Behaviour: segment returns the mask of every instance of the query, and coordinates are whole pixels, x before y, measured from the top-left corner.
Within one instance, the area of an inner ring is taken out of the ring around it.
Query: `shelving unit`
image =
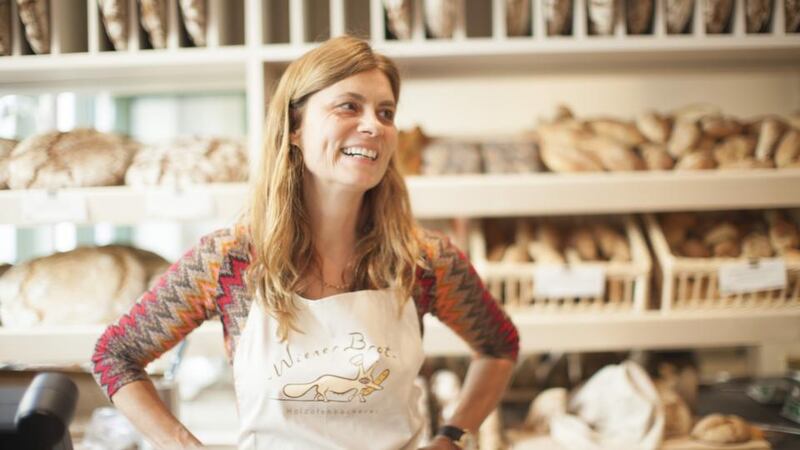
[[[586,0],[575,0],[572,36],[546,36],[541,2],[533,0],[531,35],[520,37],[505,36],[505,1],[459,1],[467,13],[459,19],[452,39],[432,39],[425,36],[421,0],[415,0],[412,39],[402,42],[388,37],[381,0],[257,0],[209,0],[208,46],[193,48],[181,23],[176,0],[169,0],[167,49],[149,49],[133,0],[128,24],[132,30],[127,51],[112,50],[94,0],[58,0],[50,15],[54,29],[50,55],[32,55],[18,20],[12,26],[12,55],[0,57],[0,95],[76,89],[135,92],[190,91],[219,87],[243,89],[246,94],[250,153],[257,160],[262,123],[271,90],[287,64],[314,46],[317,40],[349,30],[369,38],[376,50],[396,60],[413,89],[421,82],[474,76],[517,75],[550,79],[562,71],[583,79],[611,70],[626,74],[663,70],[702,74],[711,68],[740,69],[755,66],[780,74],[794,90],[763,103],[784,112],[800,107],[800,34],[784,32],[784,0],[776,1],[769,33],[747,34],[744,27],[744,0],[737,0],[729,34],[706,35],[702,21],[702,0],[698,0],[689,34],[667,35],[663,21],[664,0],[657,0],[653,33],[643,36],[626,34],[624,20],[618,20],[612,36],[591,36],[586,29]],[[494,176],[408,177],[414,213],[420,218],[510,216],[787,207],[800,207],[800,169],[688,173],[603,173],[574,175],[544,174]],[[799,341],[800,311],[662,313],[653,311],[600,316],[515,316],[525,352],[738,345],[761,347],[759,366],[764,372],[779,370],[780,347]],[[192,220],[210,217],[233,218],[241,208],[247,187],[239,184],[194,187],[178,192],[168,188],[136,189],[125,187],[66,189],[58,192],[0,191],[0,223],[22,226],[68,220],[78,223],[131,224],[144,219]],[[18,330],[0,329],[0,360],[32,363],[85,361],[100,327]],[[427,328],[425,346],[429,354],[462,354],[466,348],[442,326],[431,322]],[[62,199],[84,212],[82,216],[30,215],[31,202],[57,202]],[[203,206],[173,211],[170,215],[154,214],[155,206],[188,198]],[[220,328],[213,323],[193,335],[195,340],[221,343]],[[493,108],[491,114],[509,122],[519,111],[512,106]],[[86,28],[81,38],[74,39],[64,32],[77,26]],[[440,89],[438,101],[448,102],[448,93]],[[768,89],[768,78],[752,81]],[[465,132],[470,131],[471,123],[460,124]],[[58,14],[68,10],[87,14]],[[25,350],[18,349],[19,342],[26,342]]]

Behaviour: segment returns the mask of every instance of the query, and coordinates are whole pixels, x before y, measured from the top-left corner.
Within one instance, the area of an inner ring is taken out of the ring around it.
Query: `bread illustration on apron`
[[[359,355],[350,360],[352,364],[358,367],[358,374],[352,378],[329,374],[325,374],[308,383],[288,384],[283,387],[283,394],[292,399],[301,399],[306,400],[310,398],[309,392],[313,392],[313,400],[325,402],[333,401],[350,402],[357,397],[361,403],[366,402],[366,397],[375,391],[384,389],[381,385],[389,375],[389,370],[385,369],[376,378],[373,374],[377,362],[365,370],[363,364],[363,359]],[[335,394],[334,398],[329,398],[329,394]],[[349,397],[338,397],[349,395]]]

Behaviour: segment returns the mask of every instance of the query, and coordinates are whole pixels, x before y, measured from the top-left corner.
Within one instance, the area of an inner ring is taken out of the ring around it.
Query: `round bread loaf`
[[[105,186],[121,184],[126,170],[136,149],[135,143],[118,135],[103,133],[89,129],[78,129],[67,132],[53,131],[32,136],[24,140],[15,147],[8,164],[9,175],[8,186],[12,189],[23,189],[30,188],[53,189],[73,187]]]
[[[711,414],[700,420],[693,428],[691,434],[693,438],[704,442],[716,444],[730,444],[746,442],[751,439],[751,431],[748,423],[738,416],[732,415]]]
[[[18,143],[16,140],[0,138],[0,189],[8,189],[8,178],[9,174],[8,169],[8,165],[11,153]]]

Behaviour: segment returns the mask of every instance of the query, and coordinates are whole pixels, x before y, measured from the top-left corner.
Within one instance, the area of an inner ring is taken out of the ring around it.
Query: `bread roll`
[[[655,4],[655,0],[627,0],[625,5],[627,34],[635,35],[646,34],[650,32],[654,14]]]
[[[611,171],[629,171],[642,170],[646,167],[644,162],[636,153],[632,148],[623,143],[611,138],[601,135],[587,137],[583,137],[577,141],[578,149],[592,156],[601,162],[604,169]]]
[[[667,32],[670,34],[680,34],[686,32],[693,14],[694,4],[694,0],[666,0],[666,18]]]
[[[121,184],[126,170],[136,149],[135,144],[119,135],[103,133],[88,129],[78,129],[68,132],[50,132],[32,136],[24,140],[14,149],[8,164],[9,175],[8,184],[11,189],[25,189],[29,188],[52,189],[71,187],[106,186]]]
[[[615,140],[628,146],[635,146],[643,143],[646,141],[645,137],[634,124],[628,122],[612,119],[598,119],[589,121],[588,122],[590,129],[598,134]]]
[[[712,34],[717,34],[725,32],[730,22],[733,10],[734,0],[704,0],[705,12],[706,32]]]
[[[685,257],[694,258],[707,258],[712,255],[711,250],[703,242],[698,239],[693,238],[689,238],[683,242],[680,246],[680,254]]]
[[[730,222],[726,221],[718,222],[703,234],[703,242],[708,245],[713,246],[722,242],[731,240],[736,241],[739,236],[739,232],[736,226]]]
[[[716,138],[724,138],[742,133],[742,125],[733,118],[721,116],[707,116],[702,118],[700,122],[703,133]]]
[[[140,5],[140,17],[141,23],[148,35],[151,44],[154,49],[162,49],[166,48],[167,25],[167,0],[138,0]]]
[[[707,116],[719,116],[722,114],[720,108],[716,105],[704,103],[698,103],[694,104],[690,104],[677,109],[672,112],[675,121],[681,120],[691,122],[697,122]]]
[[[206,0],[180,0],[179,3],[183,17],[185,28],[195,46],[201,47],[206,45],[206,24],[207,20],[206,13]]]
[[[570,235],[568,242],[569,245],[576,250],[579,256],[581,261],[593,261],[598,260],[599,254],[597,246],[594,239],[593,234],[590,228],[586,226],[579,226],[574,229]]]
[[[717,164],[711,152],[701,151],[688,154],[680,158],[674,168],[676,170],[707,170],[716,168]]]
[[[546,244],[546,243],[539,241],[529,243],[528,250],[530,255],[536,263],[543,264],[552,264],[561,265],[565,263],[565,257],[560,253],[558,249]]]
[[[730,239],[732,240],[727,240],[714,244],[712,250],[713,256],[718,257],[724,257],[735,258],[740,256],[741,252],[740,246],[737,241]]]
[[[755,231],[744,237],[742,241],[741,256],[747,258],[763,258],[772,257],[774,254],[770,241],[767,235],[763,233]]]
[[[713,155],[718,164],[722,165],[739,161],[749,158],[754,155],[756,141],[753,136],[736,135],[726,138],[713,149]]]
[[[778,168],[782,168],[787,167],[797,160],[800,153],[800,131],[792,129],[785,133],[779,143],[775,153],[775,163]]]
[[[800,0],[784,0],[785,8],[785,31],[788,33],[795,33],[800,32]]]
[[[126,50],[128,42],[128,0],[98,0],[98,4],[106,32],[114,48],[119,51]]]
[[[745,0],[746,20],[746,29],[747,33],[760,33],[768,31],[768,28],[772,14],[772,5],[774,0]]]
[[[671,170],[674,165],[674,161],[667,151],[665,146],[661,144],[649,143],[645,143],[640,146],[640,153],[647,170]]]
[[[771,161],[776,147],[780,139],[785,127],[779,120],[772,118],[767,118],[760,122],[758,129],[758,139],[755,152],[755,158],[760,161]]]
[[[598,224],[593,227],[593,232],[601,253],[606,260],[615,261],[626,262],[631,260],[631,252],[627,237],[610,226],[605,224]]]
[[[12,45],[11,40],[11,0],[0,0],[0,56],[6,56],[11,54]]]
[[[9,178],[8,165],[10,160],[10,156],[14,148],[18,145],[18,141],[9,139],[0,138],[0,189],[8,189],[8,176]]]
[[[527,245],[522,243],[515,242],[506,248],[502,258],[502,262],[521,263],[525,263],[531,261],[528,251]]]
[[[386,13],[387,21],[387,25],[392,34],[399,40],[407,40],[411,39],[412,33],[412,0],[383,0],[383,5]]]
[[[638,115],[636,119],[636,125],[640,133],[646,137],[650,141],[660,144],[666,144],[667,140],[669,137],[671,129],[671,124],[668,118],[664,117],[657,113],[649,110],[648,112]],[[641,2],[637,1],[633,3],[638,4],[647,2]]]
[[[679,158],[689,153],[694,147],[702,135],[699,128],[694,122],[683,120],[676,121],[672,130],[670,138],[667,145],[667,149],[670,155],[675,158]]]
[[[169,143],[144,147],[138,152],[125,176],[125,184],[137,186],[163,185],[176,186],[220,182],[238,182],[245,181],[247,177],[247,151],[239,140],[219,138],[179,138]]]
[[[55,254],[16,265],[0,278],[0,313],[4,326],[17,327],[45,325],[107,324],[128,310],[132,304],[146,289],[152,278],[167,269],[169,263],[152,253],[121,246],[107,246],[96,248],[79,248],[69,252]],[[87,273],[102,274],[102,277],[86,277]]]
[[[23,23],[28,42],[32,50],[37,54],[45,54],[50,53],[50,29],[49,6],[49,0],[17,0],[19,17]]]
[[[769,238],[773,249],[779,254],[783,254],[786,250],[800,247],[800,233],[796,224],[787,218],[782,212],[776,211],[768,211],[765,213],[769,227]]]
[[[599,160],[594,156],[573,147],[555,145],[551,144],[544,144],[541,148],[541,155],[542,161],[548,169],[554,172],[563,172],[567,173],[574,172],[586,172],[603,171],[603,166]]]
[[[711,414],[701,419],[694,427],[691,432],[692,437],[700,441],[715,444],[732,444],[746,442],[751,439],[750,427],[748,423],[739,417],[734,415],[725,416],[720,414]]]

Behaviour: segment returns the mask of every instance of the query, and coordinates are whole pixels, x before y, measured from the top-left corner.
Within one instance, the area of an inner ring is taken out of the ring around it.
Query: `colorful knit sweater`
[[[94,377],[110,398],[124,385],[146,377],[144,367],[174,346],[203,321],[217,317],[222,321],[227,359],[232,362],[237,343],[245,324],[253,300],[244,281],[244,275],[251,259],[247,237],[242,227],[218,230],[205,236],[164,274],[153,288],[142,295],[129,312],[107,328],[98,341],[92,358]],[[515,326],[485,288],[465,255],[441,235],[425,231],[422,248],[427,268],[418,267],[413,297],[420,321],[425,313],[431,313],[461,336],[477,353],[487,356],[516,359],[518,351],[518,335]]]

